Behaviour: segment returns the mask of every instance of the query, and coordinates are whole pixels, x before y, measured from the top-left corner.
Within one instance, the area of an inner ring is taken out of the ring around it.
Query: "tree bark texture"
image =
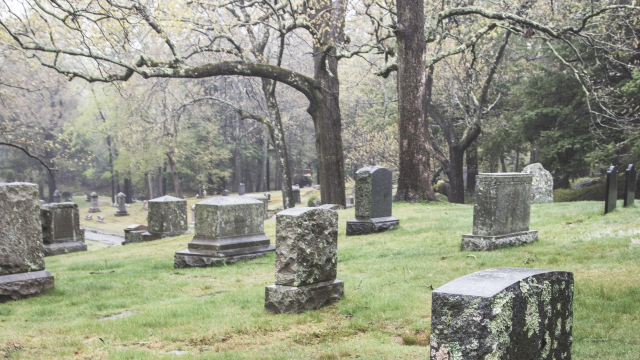
[[[397,5],[397,14],[398,22],[396,32],[398,44],[397,74],[398,102],[399,148],[399,167],[398,188],[393,201],[418,202],[422,200],[437,200],[430,181],[430,158],[428,148],[428,125],[425,111],[427,96],[425,67],[426,63],[426,45],[424,31],[424,5],[422,0],[398,0]]]
[[[466,156],[467,172],[467,183],[466,192],[468,196],[475,196],[476,177],[478,174],[478,167],[477,142],[473,142],[465,151]]]
[[[242,158],[241,151],[241,146],[240,123],[239,119],[235,121],[236,126],[235,127],[235,137],[234,160],[234,168],[232,180],[232,192],[238,192],[239,188],[239,183],[243,182],[242,181],[242,175],[241,162]]]
[[[463,169],[464,151],[459,143],[454,143],[449,146],[449,167],[446,172],[449,178],[450,190],[447,195],[450,203],[464,203],[464,186]]]
[[[175,161],[174,162],[175,150],[173,149],[172,148],[170,152],[166,154],[172,175],[176,194],[176,197],[183,199],[184,197],[181,188],[181,183],[178,175],[177,168]]]

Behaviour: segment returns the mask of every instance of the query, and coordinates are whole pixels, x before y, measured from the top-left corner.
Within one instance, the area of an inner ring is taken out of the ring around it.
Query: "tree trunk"
[[[236,120],[235,137],[234,162],[234,170],[232,180],[232,192],[239,192],[239,185],[242,181],[241,166],[241,147],[240,124],[240,119]]]
[[[517,150],[515,153],[515,160],[514,165],[513,172],[517,172],[519,167],[519,153]]]
[[[467,185],[466,192],[468,196],[475,196],[476,177],[478,174],[477,144],[474,142],[467,148],[466,152],[467,174]]]
[[[166,164],[164,168],[159,168],[159,179],[161,191],[160,196],[164,196],[167,195],[167,180],[164,174],[166,171]]]
[[[507,172],[507,168],[506,166],[504,154],[500,154],[499,159],[500,157],[500,161],[502,172],[506,173]]]
[[[268,146],[270,139],[268,128],[265,126],[263,130],[263,136],[262,151],[260,165],[261,165],[260,170],[260,175],[258,184],[258,188],[255,190],[260,192],[267,191],[267,177],[268,155]]]
[[[449,179],[450,189],[448,195],[448,199],[450,203],[455,203],[464,204],[464,191],[463,168],[464,150],[457,144],[449,146],[449,160],[450,158],[449,167],[447,174]]]
[[[427,97],[427,88],[425,67],[426,61],[426,45],[424,33],[424,3],[420,0],[398,0],[397,5],[397,14],[398,22],[396,30],[396,35],[398,44],[397,75],[398,101],[399,151],[399,169],[398,188],[393,201],[418,202],[422,200],[437,200],[430,181],[430,158],[428,148],[428,126],[425,114]],[[323,181],[328,179],[323,175]]]
[[[250,193],[254,192],[254,186],[253,175],[252,171],[251,171],[254,159],[250,156],[247,156],[246,160],[245,161],[245,175],[246,179],[245,184],[246,193]]]
[[[177,167],[174,160],[174,156],[175,150],[171,149],[171,151],[170,152],[166,154],[170,168],[171,172],[172,172],[174,185],[176,194],[176,197],[181,198],[179,199],[184,199],[184,197],[181,189],[179,175],[178,177]]]

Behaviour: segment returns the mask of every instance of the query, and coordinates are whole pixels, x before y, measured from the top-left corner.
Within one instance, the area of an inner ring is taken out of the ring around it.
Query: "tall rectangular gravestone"
[[[473,232],[462,236],[461,249],[467,251],[489,251],[501,248],[522,245],[537,241],[538,237],[537,231],[529,229],[532,175],[519,173],[482,173],[477,175],[473,221]]]
[[[186,200],[166,195],[158,198],[154,199],[148,201],[148,215],[147,219],[148,223],[146,232],[142,234],[143,241],[148,241],[155,240],[166,237],[177,236],[192,233],[188,230],[187,209],[187,204]]]
[[[341,298],[344,290],[344,283],[340,280],[336,280],[337,270],[337,250],[338,216],[335,211],[322,208],[299,207],[286,209],[276,215],[276,278],[275,285],[267,286],[265,290],[265,310],[276,313],[299,313],[310,310],[315,310]]]
[[[292,187],[292,191],[293,195],[294,203],[297,204],[301,203],[300,188],[298,185],[293,185]]]
[[[263,202],[246,196],[230,196],[228,197],[214,197],[196,204],[196,213],[195,234],[187,249],[175,253],[174,262],[174,268],[221,266],[243,260],[248,260],[264,256],[275,249],[270,243],[264,232],[264,207]]]
[[[629,165],[625,172],[626,173],[625,182],[625,190],[624,207],[629,207],[633,206],[635,197],[635,192],[637,179],[637,175],[636,170],[634,164],[629,164]]]
[[[605,215],[615,210],[617,203],[617,194],[618,172],[616,166],[611,166],[607,172],[606,184],[605,205],[605,209],[604,213]]]
[[[91,200],[91,204],[89,209],[88,212],[90,213],[94,213],[101,212],[99,205],[98,199],[99,197],[96,192],[92,192],[90,195]]]
[[[245,194],[246,188],[245,184],[244,183],[240,183],[239,186],[238,195],[240,195],[240,196]]]
[[[83,251],[87,251],[87,246],[84,240],[84,229],[80,229],[79,220],[80,216],[77,204],[70,202],[42,205],[40,208],[40,216],[42,228],[43,250],[45,256],[50,256]]]
[[[430,360],[451,359],[486,360],[542,360],[571,359],[573,318],[572,306],[574,285],[572,273],[561,271],[515,268],[494,268],[480,271],[461,277],[446,284],[432,292]]]
[[[54,277],[45,268],[42,240],[42,231],[39,212],[38,185],[27,183],[0,183],[0,303],[38,295],[46,290],[54,287]]]
[[[392,217],[392,174],[388,169],[376,166],[360,168],[356,173],[355,198],[355,214],[356,218],[347,221],[346,236],[361,235],[395,229],[398,225],[400,221],[396,218]]]
[[[131,215],[127,212],[126,207],[126,201],[127,197],[128,196],[121,192],[116,195],[118,209],[116,213],[115,212],[115,216],[128,216]]]

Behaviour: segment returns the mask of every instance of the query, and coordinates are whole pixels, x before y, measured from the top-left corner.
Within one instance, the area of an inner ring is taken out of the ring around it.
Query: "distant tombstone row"
[[[572,273],[560,271],[516,268],[497,268],[479,271],[454,280],[432,291],[430,360],[455,359],[505,359],[534,360],[570,359],[572,350],[573,302],[574,283]]]
[[[264,233],[264,202],[245,196],[230,196],[228,197],[214,197],[198,203],[195,206],[196,217],[194,238],[188,244],[188,249],[175,252],[174,263],[174,268],[222,266],[244,260],[265,256],[267,252],[274,251],[274,247],[270,245],[270,241]]]
[[[35,296],[46,290],[54,287],[54,277],[45,267],[42,238],[42,230],[38,207],[38,186],[30,183],[0,183],[0,303]]]
[[[488,251],[506,247],[522,245],[537,241],[538,237],[537,231],[529,229],[532,175],[528,174],[516,173],[480,173],[476,178],[476,184],[474,201],[473,226],[473,232],[462,236],[461,249],[468,251]]]
[[[357,235],[362,235],[394,229],[398,226],[399,222],[397,218],[392,217],[392,176],[391,171],[382,167],[373,166],[359,169],[356,173],[356,182],[355,189],[356,193],[355,210],[355,219],[347,220],[346,236]]]
[[[297,185],[293,185],[292,187],[292,191],[293,195],[294,203],[297,204],[301,203],[300,191],[300,187]]]
[[[332,210],[321,208],[298,207],[285,210],[276,215],[276,266],[275,285],[267,286],[265,290],[265,310],[276,313],[300,313],[311,310],[315,310],[341,298],[344,291],[344,282],[336,279],[337,271],[337,252],[338,214]]]
[[[70,202],[63,203],[54,203],[40,206],[40,219],[42,230],[43,251],[45,256],[50,256],[82,251],[87,251],[87,246],[84,240],[84,229],[80,229],[80,216],[77,204]]]
[[[617,204],[618,192],[618,171],[616,166],[611,166],[607,172],[605,198],[605,209],[604,213],[605,215],[615,210]],[[629,164],[628,168],[625,171],[625,185],[624,192],[623,200],[624,198],[623,207],[629,207],[633,206],[635,197],[635,191],[637,179],[637,172],[634,164]]]

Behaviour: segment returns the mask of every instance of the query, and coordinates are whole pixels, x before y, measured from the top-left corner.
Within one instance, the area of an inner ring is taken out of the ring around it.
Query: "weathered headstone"
[[[453,359],[540,360],[571,359],[573,316],[572,308],[574,283],[572,273],[561,271],[515,268],[496,268],[481,271],[464,276],[448,283],[432,292],[430,360]]]
[[[96,221],[103,223],[105,222],[104,219],[104,217],[100,215],[97,215],[96,217]]]
[[[117,194],[117,205],[118,209],[116,213],[115,212],[115,216],[126,216],[131,215],[127,212],[126,207],[127,207],[126,200],[127,196],[123,193],[121,192]]]
[[[85,217],[85,220],[92,220],[92,216],[91,214],[87,214]]]
[[[229,196],[229,191],[225,189],[225,190],[222,191],[222,196]]]
[[[186,200],[166,195],[158,198],[154,199],[148,201],[149,212],[147,217],[148,227],[147,232],[142,234],[143,240],[148,241],[155,240],[166,237],[177,236],[192,233],[188,230],[187,209],[187,204]]]
[[[143,210],[147,210],[148,212],[148,200],[143,200]]]
[[[268,252],[274,250],[264,232],[264,207],[263,202],[246,196],[231,196],[227,197],[214,197],[196,204],[196,215],[195,234],[187,249],[175,253],[174,268],[221,266],[243,260],[249,260],[264,256]]]
[[[293,185],[292,188],[294,203],[297,204],[301,203],[300,191],[300,187],[297,185]]]
[[[70,202],[56,203],[40,206],[40,215],[42,230],[43,246],[44,256],[50,256],[82,251],[87,251],[87,246],[84,240],[84,229],[80,229],[80,225],[79,220],[80,216],[77,204]]]
[[[128,226],[128,227],[124,229],[125,237],[125,241],[121,244],[124,245],[134,243],[139,243],[144,241],[142,236],[147,230],[147,226],[138,224],[133,224]]]
[[[272,202],[271,201],[270,193],[268,192],[264,194],[265,198],[266,196],[268,200],[268,202]]]
[[[207,194],[207,192],[204,188],[203,190],[203,198],[206,198]]]
[[[396,228],[400,221],[396,218],[392,217],[392,174],[388,169],[381,167],[373,166],[359,169],[356,173],[356,184],[355,219],[347,220],[346,236],[357,235],[361,235],[385,231]]]
[[[531,204],[542,203],[553,203],[553,178],[550,172],[545,169],[540,163],[535,163],[527,166],[523,169],[522,173],[532,175],[531,196]]]
[[[238,194],[240,195],[240,196],[245,194],[245,188],[246,188],[244,183],[240,183],[239,186]]]
[[[352,196],[348,196],[346,200],[346,204],[347,208],[350,208],[354,206],[355,205],[354,202],[354,197]]]
[[[195,225],[195,205],[192,205],[191,210],[191,218],[192,220],[190,224],[193,228]]]
[[[53,203],[61,203],[61,195],[59,191],[59,190],[56,189],[54,192],[53,197]]]
[[[45,265],[42,242],[42,229],[40,220],[38,200],[38,186],[30,183],[0,183],[0,303],[37,295],[46,290],[54,287],[54,277],[45,269]]]
[[[91,201],[90,194],[86,194],[86,202],[90,202]]]
[[[604,213],[605,215],[615,210],[617,203],[617,194],[618,172],[616,166],[611,166],[607,172],[606,186],[605,205],[605,209]]]
[[[90,207],[88,211],[90,213],[94,213],[101,212],[101,210],[99,208],[98,196],[95,191],[90,194],[91,202]]]
[[[476,178],[477,183],[474,200],[473,232],[462,236],[462,250],[469,251],[488,251],[506,247],[524,245],[538,240],[538,231],[529,230],[532,175],[528,174],[516,173],[480,173]]]
[[[267,286],[265,292],[265,309],[270,312],[281,313],[299,313],[310,310],[315,310],[341,298],[344,290],[344,283],[340,280],[336,280],[337,270],[337,248],[338,216],[336,212],[332,210],[320,208],[299,207],[285,210],[276,215],[276,278],[275,285]]]
[[[626,173],[625,182],[625,190],[624,207],[629,207],[633,206],[635,197],[635,193],[637,178],[637,173],[634,164],[629,164],[629,165],[625,172]]]
[[[263,202],[264,206],[264,219],[268,219],[268,200],[265,196],[257,194],[245,194],[244,196],[252,198],[260,201]]]

